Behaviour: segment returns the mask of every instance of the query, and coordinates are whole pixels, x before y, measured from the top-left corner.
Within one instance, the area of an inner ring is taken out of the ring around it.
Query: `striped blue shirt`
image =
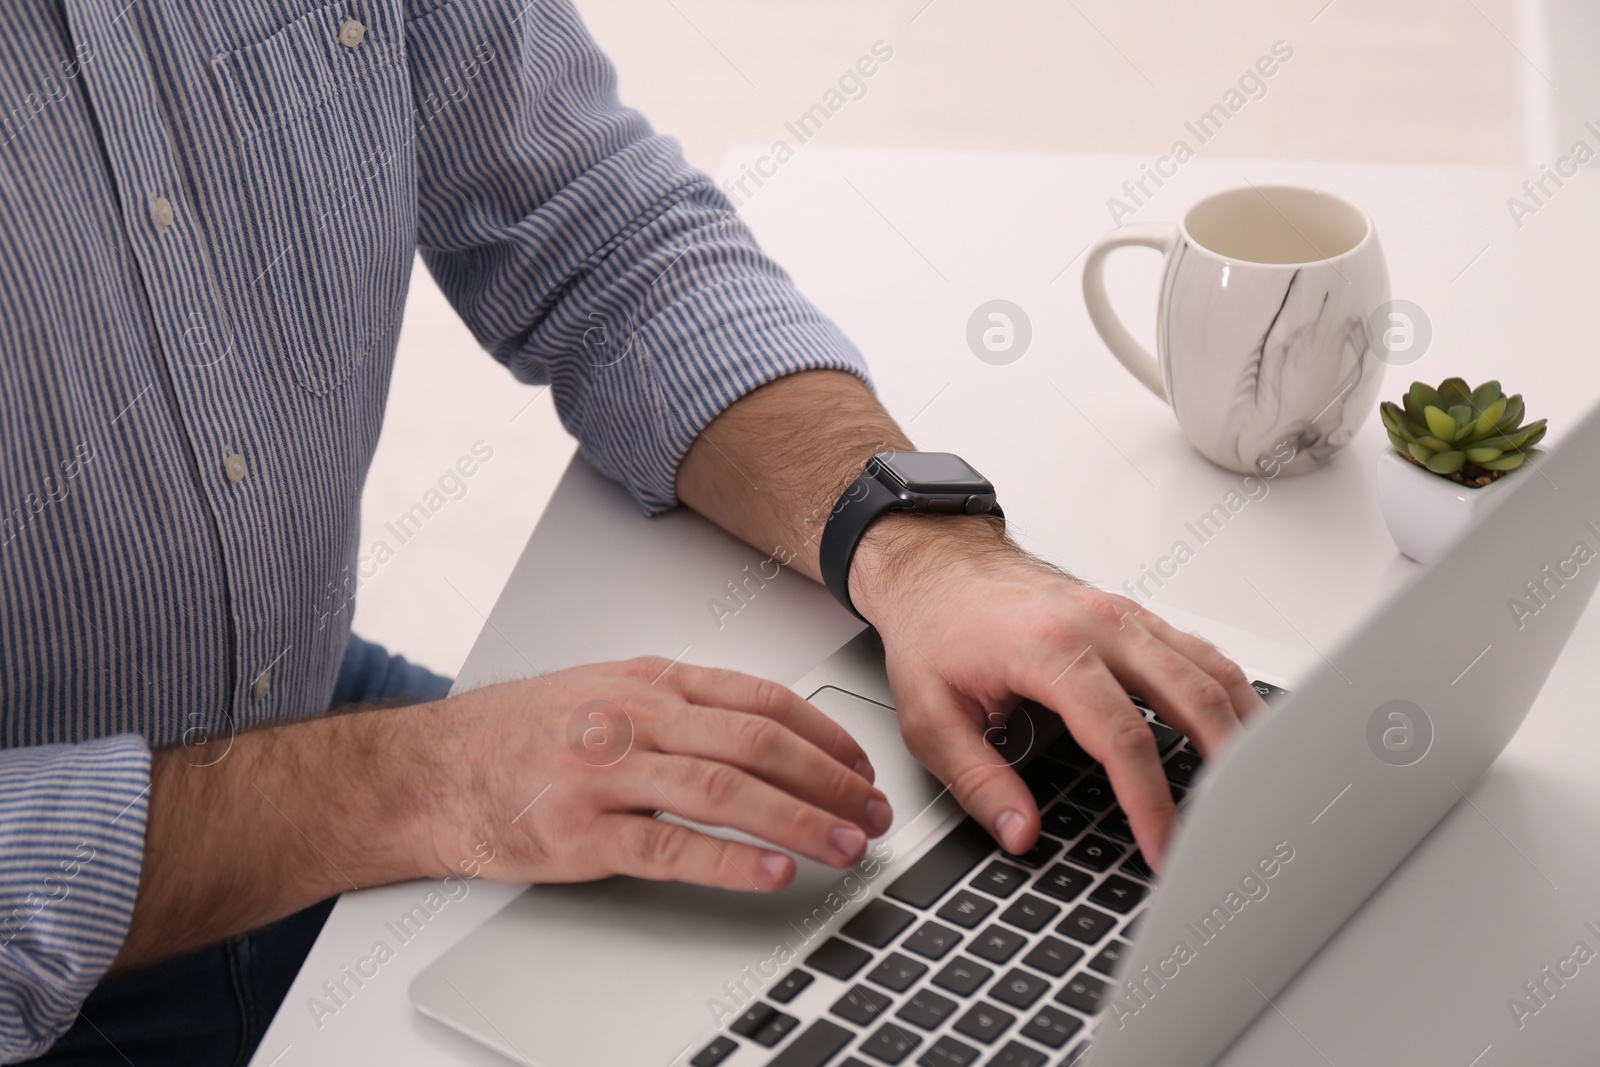
[[[624,484],[647,512],[673,506],[675,469],[697,433],[728,404],[765,381],[808,368],[865,372],[857,352],[758,249],[720,191],[616,97],[613,70],[564,0],[8,0],[0,5],[0,780],[0,1061],[15,1062],[46,1050],[108,967],[125,935],[140,875],[151,747],[180,746],[193,763],[216,759],[232,732],[326,709],[348,635],[347,582],[357,547],[360,493],[378,436],[413,256],[417,250],[479,342],[521,382],[549,382],[562,419],[593,463]]]

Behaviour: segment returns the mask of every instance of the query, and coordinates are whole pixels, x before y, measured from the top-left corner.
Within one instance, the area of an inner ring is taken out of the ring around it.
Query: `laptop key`
[[[1137,878],[1147,882],[1154,882],[1154,875],[1143,858],[1141,851],[1136,849],[1124,862],[1119,871],[1126,876]]]
[[[1108,780],[1098,775],[1089,775],[1067,792],[1067,799],[1087,811],[1103,811],[1115,802],[1115,794]]]
[[[863,949],[835,937],[825,942],[808,957],[805,963],[813,969],[829,975],[841,981],[848,981],[871,960],[872,954]]]
[[[1149,722],[1149,726],[1156,740],[1159,753],[1164,756],[1183,742],[1183,734],[1159,722]]]
[[[963,888],[953,895],[936,913],[938,917],[967,929],[973,929],[997,907],[994,901],[976,894]]]
[[[1045,873],[1034,886],[1036,890],[1066,902],[1071,902],[1080,897],[1092,882],[1092,877],[1077,869],[1058,863]]]
[[[1061,910],[1060,906],[1033,894],[1024,894],[1001,914],[1000,920],[1030,933],[1037,932],[1050,923]]]
[[[1013,1041],[1008,1043],[990,1060],[984,1067],[1044,1067],[1048,1058],[1045,1054],[1018,1042]]]
[[[1129,822],[1124,812],[1119,808],[1115,808],[1100,819],[1095,828],[1096,832],[1110,839],[1130,845],[1135,839]]]
[[[874,899],[840,928],[840,934],[878,949],[885,947],[916,920],[915,914],[881,899]]]
[[[1005,1004],[1021,1009],[1028,1009],[1049,989],[1049,983],[1043,979],[1020,969],[1013,968],[990,988],[988,995]]]
[[[1134,915],[1124,926],[1121,933],[1123,937],[1130,940],[1137,937],[1137,931],[1142,922],[1144,912],[1141,910]]]
[[[786,1004],[793,1000],[796,996],[814,981],[814,976],[803,970],[797,968],[789,973],[771,989],[767,991],[767,995],[770,999],[779,1003]]]
[[[1090,821],[1090,816],[1064,799],[1062,802],[1053,805],[1042,815],[1042,825],[1045,832],[1052,835],[1070,840],[1088,828]]]
[[[880,1020],[894,1004],[892,997],[861,985],[855,985],[829,1009],[831,1013],[859,1026],[866,1026]]]
[[[1051,759],[1036,759],[1022,771],[1022,776],[1036,802],[1041,808],[1060,799],[1081,776],[1078,769],[1058,763]]]
[[[1023,936],[992,924],[967,945],[967,950],[973,954],[991,962],[1002,963],[1008,962],[1027,941]]]
[[[1129,947],[1128,943],[1118,940],[1113,940],[1093,959],[1086,965],[1091,969],[1107,977],[1114,976],[1116,966],[1124,956]]]
[[[972,1067],[982,1052],[949,1036],[941,1038],[917,1059],[918,1067]]]
[[[690,1067],[717,1067],[738,1047],[738,1043],[726,1035],[720,1035],[696,1054],[690,1061]]]
[[[1021,1031],[1023,1035],[1052,1048],[1061,1048],[1084,1026],[1083,1021],[1065,1011],[1047,1006],[1026,1023]]]
[[[800,1019],[781,1012],[775,1012],[764,1027],[752,1037],[756,1042],[769,1048],[774,1047],[799,1025]]]
[[[939,961],[959,944],[963,936],[960,932],[933,921],[927,921],[902,942],[902,948],[933,961]]]
[[[1188,788],[1202,763],[1197,753],[1187,748],[1181,748],[1164,762],[1169,781],[1182,787]]]
[[[994,973],[991,969],[965,957],[958,957],[936,974],[931,981],[935,984],[959,996],[969,996],[985,983]]]
[[[1088,899],[1093,903],[1125,915],[1140,903],[1149,892],[1149,887],[1117,875],[1111,875],[1091,892]]]
[[[907,1001],[896,1013],[896,1017],[928,1030],[937,1029],[959,1005],[954,1001],[926,987],[911,996]]]
[[[767,1067],[825,1067],[856,1036],[855,1032],[825,1019],[817,1019],[796,1037],[786,1048],[770,1061]]]
[[[896,992],[903,992],[927,973],[927,966],[899,953],[890,953],[866,976],[867,980]]]
[[[970,818],[961,823],[886,888],[884,895],[916,908],[929,908],[975,867],[994,852],[997,843],[983,826]]]
[[[1111,841],[1093,834],[1088,834],[1066,853],[1066,858],[1092,871],[1098,872],[1106,870],[1122,855],[1122,849]]]
[[[1270,704],[1277,698],[1287,694],[1287,690],[1272,684],[1259,680],[1255,680],[1250,683],[1264,700]]]
[[[990,1044],[1010,1027],[1016,1020],[1015,1016],[992,1005],[980,1003],[970,1008],[952,1027],[958,1032],[985,1044]]]
[[[1059,977],[1063,975],[1084,956],[1084,950],[1052,936],[1047,936],[1022,959],[1022,963],[1052,977]]]
[[[1047,757],[1073,767],[1086,768],[1096,765],[1096,761],[1078,743],[1070,733],[1065,733],[1045,749],[1043,754]]]
[[[760,1031],[777,1013],[776,1009],[763,1002],[756,1002],[730,1024],[729,1028],[736,1034],[750,1038]]]
[[[1008,898],[1023,886],[1028,880],[1027,872],[997,859],[971,880],[969,886],[1003,899]]]
[[[1017,854],[1005,853],[1007,859],[1032,869],[1042,868],[1060,852],[1063,846],[1058,842],[1045,835],[1041,835],[1035,845],[1025,853]]]
[[[1055,995],[1054,999],[1061,1004],[1090,1016],[1097,1014],[1100,1010],[1103,996],[1109,987],[1107,983],[1089,974],[1081,972],[1076,975]]]
[[[858,1052],[882,1063],[892,1065],[900,1064],[921,1042],[921,1037],[892,1023],[886,1023],[859,1046]]]
[[[1115,927],[1117,920],[1112,916],[1086,905],[1081,905],[1076,908],[1056,927],[1056,931],[1086,945],[1094,945]]]

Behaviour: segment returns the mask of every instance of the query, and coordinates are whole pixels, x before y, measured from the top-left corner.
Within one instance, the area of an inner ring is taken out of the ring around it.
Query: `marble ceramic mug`
[[[1369,338],[1368,320],[1389,297],[1387,268],[1369,215],[1343,199],[1311,189],[1282,186],[1253,186],[1216,193],[1194,204],[1180,222],[1127,225],[1101,238],[1088,253],[1082,285],[1090,317],[1109,349],[1134,376],[1171,405],[1186,436],[1211,461],[1235,472],[1269,475],[1302,473],[1318,468],[1351,439],[1374,406],[1384,366]],[[1105,257],[1126,244],[1152,247],[1166,254],[1157,313],[1157,357],[1153,357],[1128,332],[1108,303],[1103,275]]]

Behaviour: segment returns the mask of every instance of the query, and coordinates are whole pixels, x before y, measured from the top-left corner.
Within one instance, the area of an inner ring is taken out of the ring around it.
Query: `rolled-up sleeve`
[[[648,513],[674,506],[677,466],[700,431],[733,401],[768,381],[805,369],[835,369],[868,378],[860,353],[761,250],[716,185],[685,162],[675,140],[654,134],[642,116],[618,103],[614,73],[567,0],[455,0],[408,24],[407,45],[416,111],[420,245],[427,266],[479,341],[523,382],[549,382],[563,423],[597,467],[623,483]]]
[[[0,1062],[16,1063],[41,1055],[73,1022],[81,1005],[108,969],[126,936],[139,884],[146,823],[150,762],[148,744],[139,736],[120,735],[72,745],[52,745],[0,750],[0,983]]]

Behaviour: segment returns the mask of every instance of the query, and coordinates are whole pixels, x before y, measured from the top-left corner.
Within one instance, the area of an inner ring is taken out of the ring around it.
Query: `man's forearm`
[[[425,875],[418,809],[427,794],[413,778],[423,770],[406,740],[412,708],[338,715],[259,730],[234,737],[224,757],[216,760],[210,749],[228,743],[216,738],[204,749],[170,749],[153,755],[144,863],[129,933],[112,967],[113,972],[145,966],[259,927],[343,891]]]
[[[819,552],[822,531],[835,504],[876,452],[911,450],[910,440],[864,384],[849,374],[831,371],[809,371],[782,378],[748,394],[719,415],[699,436],[678,470],[677,487],[680,500],[761,551],[781,553],[788,565],[814,579],[820,579]],[[893,584],[898,571],[915,566],[916,549],[930,536],[964,538],[979,546],[1004,543],[997,522],[982,516],[940,516],[930,525],[923,516],[888,516],[867,529],[850,572],[852,598],[868,619],[874,619],[873,606]]]

